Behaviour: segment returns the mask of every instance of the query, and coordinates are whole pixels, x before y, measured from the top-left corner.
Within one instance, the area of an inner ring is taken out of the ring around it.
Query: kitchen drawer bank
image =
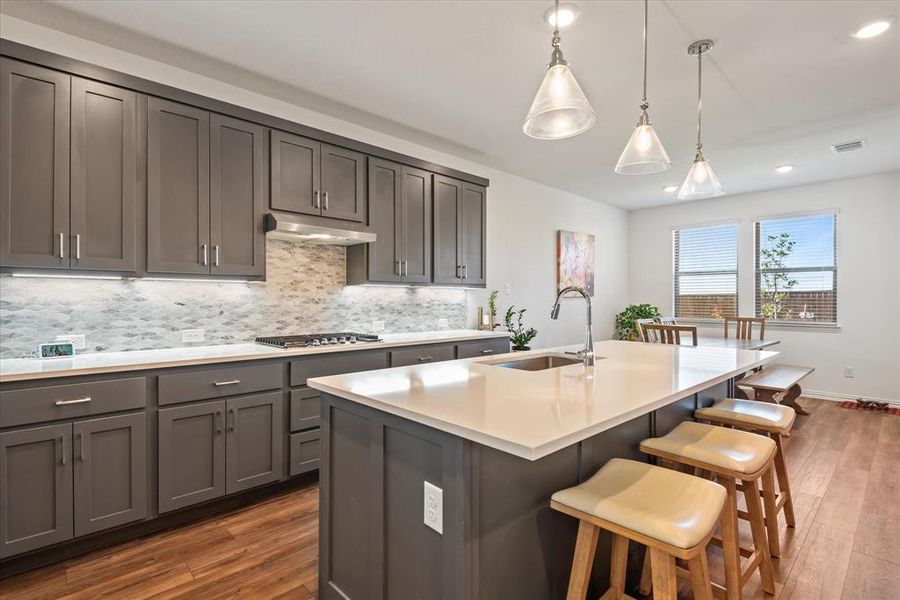
[[[165,368],[141,369],[112,373],[0,383],[0,577],[142,535],[262,498],[315,474],[319,467],[321,404],[318,392],[305,384],[312,377],[508,352],[507,338],[487,338],[474,340],[409,344],[401,347],[366,347],[353,351]]]

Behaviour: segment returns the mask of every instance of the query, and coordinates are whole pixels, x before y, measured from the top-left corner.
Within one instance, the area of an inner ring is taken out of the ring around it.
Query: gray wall
[[[457,289],[366,287],[345,286],[345,250],[340,247],[303,244],[269,240],[267,246],[267,282],[231,283],[156,281],[112,281],[108,280],[0,277],[0,358],[28,357],[41,342],[52,341],[57,334],[86,334],[86,351],[153,349],[186,345],[181,342],[180,329],[205,328],[205,342],[196,345],[252,341],[257,335],[346,330],[371,332],[373,320],[384,320],[386,332],[438,330],[438,319],[446,317],[450,329],[466,327],[466,291]]]

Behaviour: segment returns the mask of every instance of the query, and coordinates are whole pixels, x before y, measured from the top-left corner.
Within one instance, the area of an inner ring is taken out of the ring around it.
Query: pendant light
[[[635,128],[615,167],[615,172],[619,174],[633,175],[648,174],[664,171],[671,167],[671,161],[652,126],[647,110],[649,106],[647,99],[647,49],[648,27],[648,0],[644,0],[643,57],[643,97],[640,105],[641,113]]]
[[[697,56],[698,62],[698,95],[696,152],[692,165],[684,182],[681,187],[677,196],[678,200],[692,200],[710,198],[720,196],[725,193],[719,181],[702,151],[702,56],[712,48],[714,41],[707,39],[693,42],[688,48],[688,55]]]
[[[523,124],[523,132],[528,136],[539,139],[561,139],[571,137],[587,131],[595,124],[597,118],[593,109],[576,80],[560,48],[559,24],[554,26],[551,60],[546,73]],[[559,0],[555,1],[555,10],[559,11]]]

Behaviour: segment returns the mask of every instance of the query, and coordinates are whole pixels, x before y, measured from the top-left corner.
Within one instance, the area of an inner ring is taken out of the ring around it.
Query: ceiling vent
[[[856,140],[837,144],[831,146],[831,151],[836,155],[856,151],[862,149],[866,144],[865,140]]]

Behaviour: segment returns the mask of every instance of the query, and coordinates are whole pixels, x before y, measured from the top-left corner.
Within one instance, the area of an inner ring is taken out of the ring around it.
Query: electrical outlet
[[[181,330],[182,342],[185,343],[203,342],[205,338],[205,329],[184,329],[186,330]]]
[[[855,378],[856,376],[856,371],[855,367],[846,366],[848,367],[844,367],[844,376],[847,378]]]
[[[511,285],[510,283],[506,283],[504,287],[505,291],[505,295],[511,295]]]
[[[64,335],[57,335],[54,341],[68,342],[72,343],[74,350],[81,350],[85,349],[86,345],[86,336],[82,334],[68,334]]]
[[[372,331],[375,332],[379,332],[384,330],[385,328],[385,322],[383,321],[373,321],[372,324]]]
[[[437,322],[437,325],[439,329],[446,329],[449,327],[449,323],[448,319],[444,318],[439,318]]]
[[[443,535],[443,512],[442,489],[426,481],[424,483],[424,524]]]

